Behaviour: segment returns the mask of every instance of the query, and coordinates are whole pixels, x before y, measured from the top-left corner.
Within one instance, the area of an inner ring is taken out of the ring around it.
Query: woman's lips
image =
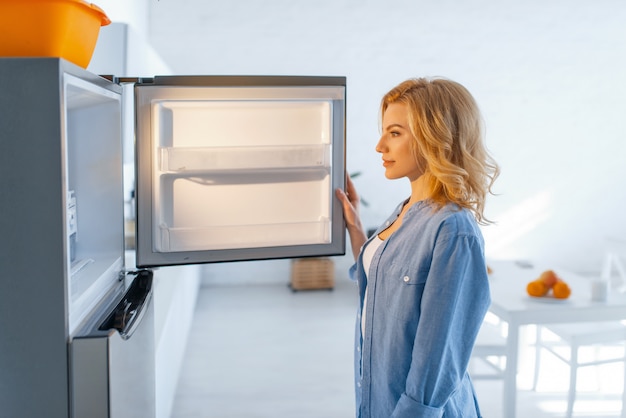
[[[383,166],[386,167],[387,167],[393,164],[393,161],[389,160],[383,160]]]

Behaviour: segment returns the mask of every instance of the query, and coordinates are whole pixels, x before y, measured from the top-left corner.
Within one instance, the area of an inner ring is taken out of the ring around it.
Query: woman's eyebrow
[[[386,126],[385,129],[386,130],[388,130],[394,128],[398,128],[407,129],[404,126],[398,123],[393,123],[391,124]]]

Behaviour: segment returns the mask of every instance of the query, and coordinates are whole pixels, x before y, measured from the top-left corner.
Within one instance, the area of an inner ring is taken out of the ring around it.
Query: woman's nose
[[[377,143],[375,149],[377,152],[382,153],[383,153],[385,149],[384,142],[384,137],[381,137]]]

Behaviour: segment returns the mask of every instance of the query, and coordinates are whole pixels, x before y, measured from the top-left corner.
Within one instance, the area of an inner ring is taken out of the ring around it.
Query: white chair
[[[498,379],[503,379],[506,361],[506,331],[505,326],[500,320],[488,314],[479,331],[472,353],[472,361],[470,375],[473,380]],[[484,366],[479,373],[477,369],[477,363]]]
[[[616,321],[609,322],[596,322],[569,324],[561,324],[545,326],[537,326],[535,369],[533,383],[533,390],[536,389],[541,369],[541,354],[544,349],[569,365],[569,385],[567,403],[567,418],[572,416],[577,390],[577,384],[578,368],[618,362],[624,363],[624,388],[622,396],[622,408],[621,417],[626,418],[626,345],[626,325]],[[619,344],[623,345],[620,355],[606,358],[595,358],[591,360],[582,360],[580,354],[580,349],[589,346]],[[563,355],[563,350],[558,350],[565,345],[569,345],[569,356]],[[549,338],[555,336],[559,339]]]

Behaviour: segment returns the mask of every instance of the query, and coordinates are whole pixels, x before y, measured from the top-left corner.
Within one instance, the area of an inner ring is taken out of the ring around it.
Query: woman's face
[[[416,141],[409,128],[408,119],[408,111],[407,106],[403,103],[393,103],[388,106],[383,115],[382,126],[382,135],[376,146],[376,151],[382,154],[383,165],[385,168],[385,176],[389,179],[396,179],[408,177],[410,181],[415,180],[423,174],[417,163],[410,146],[411,142]]]

